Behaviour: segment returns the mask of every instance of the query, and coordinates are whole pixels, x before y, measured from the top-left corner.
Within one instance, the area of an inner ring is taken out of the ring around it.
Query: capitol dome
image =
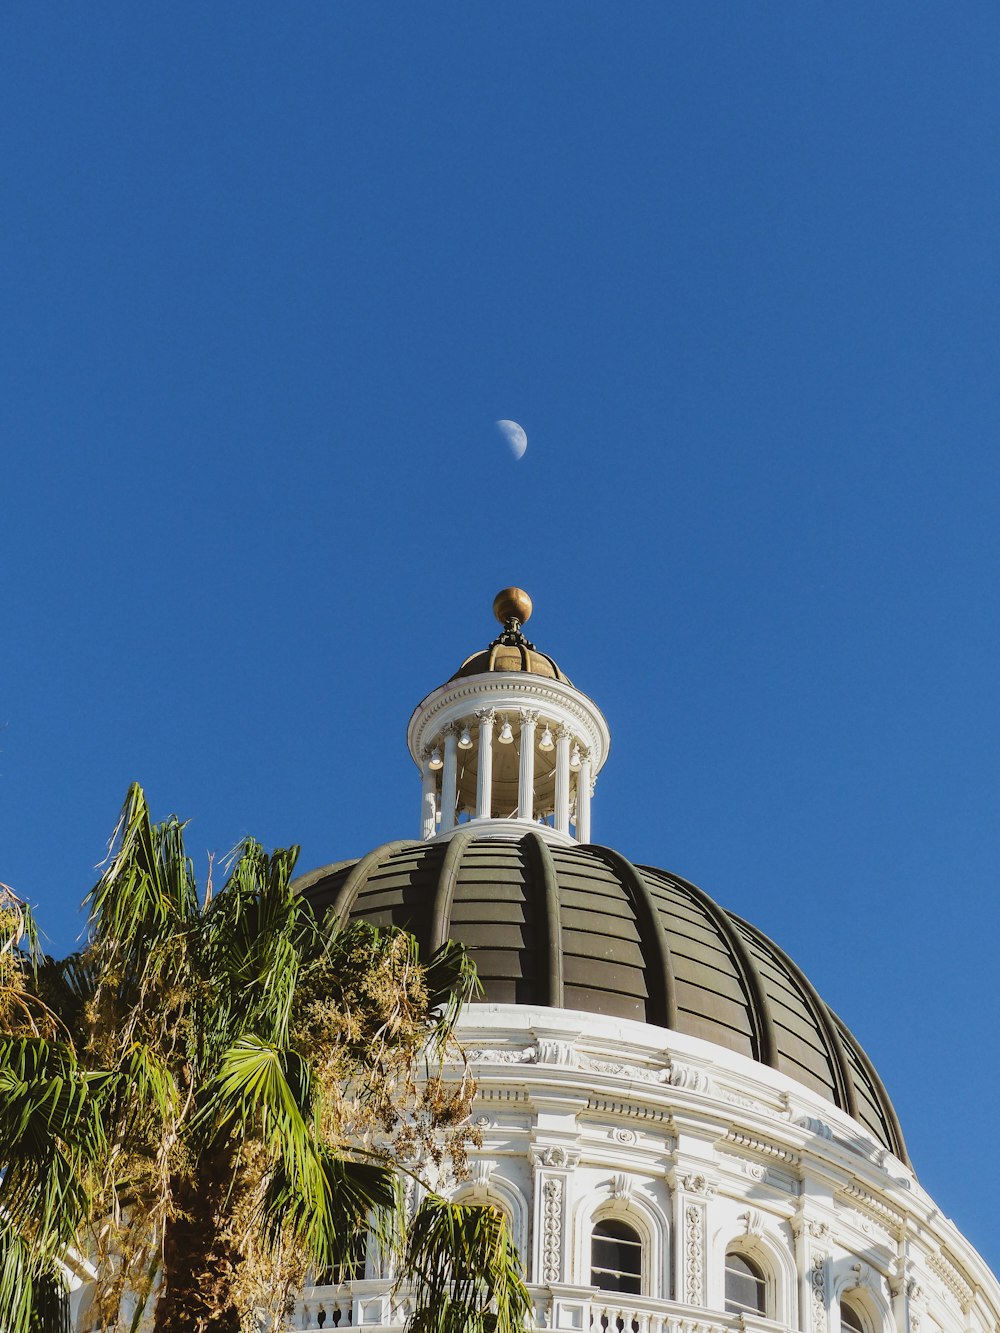
[[[411,930],[427,955],[450,938],[464,943],[477,966],[484,994],[462,1011],[454,1073],[472,1068],[478,1086],[469,1178],[441,1183],[458,1199],[492,1203],[505,1212],[523,1259],[536,1328],[559,1333],[992,1333],[1000,1329],[1000,1283],[916,1180],[891,1101],[858,1042],[777,943],[670,871],[633,863],[592,836],[595,782],[610,753],[610,729],[600,707],[524,636],[531,600],[519,589],[504,589],[493,605],[502,633],[417,704],[407,727],[407,746],[421,778],[417,833],[310,872],[296,883],[319,912]],[[373,1248],[350,1280],[301,1292],[290,1327],[313,1330],[359,1325],[396,1333],[408,1320],[407,1300]]]
[[[707,1041],[782,1071],[846,1111],[903,1161],[907,1158],[897,1118],[875,1070],[854,1038],[781,949],[747,922],[727,912],[697,887],[663,870],[634,866],[621,854],[603,846],[554,846],[533,829],[513,841],[480,836],[472,825],[445,843],[391,842],[361,859],[314,872],[300,884],[319,911],[332,907],[343,922],[351,918],[412,931],[428,955],[449,937],[466,945],[477,967],[486,1002],[532,1004],[639,1020]]]

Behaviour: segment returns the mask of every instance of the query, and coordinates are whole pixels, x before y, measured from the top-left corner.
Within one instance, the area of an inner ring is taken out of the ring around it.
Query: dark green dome
[[[325,867],[299,879],[298,887],[320,911],[334,906],[342,922],[352,918],[407,928],[431,951],[450,937],[467,945],[477,966],[487,1002],[544,1005],[643,1021],[702,1039],[766,1064],[819,1093],[852,1116],[903,1161],[908,1161],[898,1121],[881,1081],[855,1039],[784,952],[754,927],[722,908],[695,886],[663,870],[633,865],[614,850],[598,846],[554,845],[533,831],[514,841],[479,836],[465,828],[447,841],[386,843],[362,859]]]

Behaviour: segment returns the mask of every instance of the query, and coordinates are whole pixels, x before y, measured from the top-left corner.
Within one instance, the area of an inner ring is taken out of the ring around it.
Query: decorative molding
[[[543,1281],[556,1284],[561,1278],[560,1263],[562,1244],[562,1215],[563,1181],[558,1177],[551,1177],[543,1183],[543,1236],[542,1271]]]
[[[618,1200],[627,1200],[632,1193],[633,1183],[632,1178],[628,1175],[624,1173],[617,1173],[611,1177],[611,1193],[612,1197]]]
[[[580,1155],[579,1151],[567,1148],[561,1145],[551,1145],[546,1147],[533,1147],[531,1151],[532,1160],[535,1166],[551,1169],[569,1170],[574,1168],[578,1163]]]
[[[630,1129],[619,1127],[615,1127],[609,1131],[608,1136],[611,1140],[617,1143],[628,1146],[634,1145],[637,1141],[637,1136],[636,1132]]]
[[[810,1276],[811,1301],[812,1309],[812,1322],[814,1333],[825,1333],[827,1321],[826,1282],[826,1255],[818,1252],[813,1255]]]
[[[473,1119],[472,1124],[473,1128],[480,1131],[491,1127],[494,1123],[490,1116],[480,1115]]]
[[[670,1081],[670,1068],[653,1069],[649,1067],[596,1059],[582,1054],[577,1061],[580,1068],[596,1073],[626,1078],[635,1081],[662,1085]]]
[[[470,1171],[473,1193],[479,1198],[483,1198],[487,1192],[490,1178],[497,1164],[491,1160],[479,1158],[471,1163]]]
[[[687,1303],[694,1305],[704,1305],[704,1262],[703,1209],[691,1203],[685,1210],[685,1274]]]
[[[904,1225],[904,1214],[889,1206],[852,1181],[847,1181],[840,1190],[839,1194],[848,1198],[855,1209],[859,1206],[867,1211],[877,1220],[887,1227],[891,1236],[898,1237]]]
[[[699,1093],[708,1093],[710,1089],[710,1080],[705,1070],[672,1061],[661,1077],[661,1081],[667,1082],[670,1086]]]
[[[606,1098],[597,1098],[592,1096],[588,1098],[587,1109],[592,1112],[616,1114],[639,1120],[652,1121],[659,1124],[672,1125],[670,1112],[661,1108],[652,1106],[642,1106]],[[672,1151],[672,1144],[667,1147],[667,1152]]]
[[[507,1065],[535,1063],[538,1059],[538,1046],[533,1046],[520,1049],[500,1048],[489,1048],[469,1050],[465,1052],[466,1060],[470,1063],[487,1063]]]
[[[794,1166],[798,1165],[801,1159],[798,1155],[768,1141],[757,1138],[732,1127],[726,1133],[725,1140],[765,1156],[769,1156]]]
[[[744,1231],[747,1236],[762,1236],[764,1229],[764,1216],[759,1210],[753,1209],[749,1209],[748,1211],[739,1215],[738,1219],[744,1223]]]
[[[683,1188],[689,1193],[709,1199],[714,1197],[716,1192],[715,1186],[701,1173],[691,1173],[684,1176],[682,1180]]]
[[[928,1256],[928,1265],[942,1280],[959,1304],[965,1313],[972,1303],[974,1291],[964,1280],[956,1267],[941,1253],[935,1253]]]
[[[817,1118],[803,1115],[793,1121],[794,1125],[804,1129],[815,1136],[828,1141],[832,1141],[834,1137],[832,1128],[825,1122]]]
[[[576,1055],[575,1048],[572,1042],[552,1039],[539,1039],[536,1048],[536,1058],[538,1063],[554,1065],[573,1066],[576,1062]]]
[[[720,1154],[720,1163],[734,1171],[738,1171],[746,1177],[759,1183],[767,1181],[770,1173],[768,1169],[764,1164],[752,1161],[748,1159],[727,1154]]]

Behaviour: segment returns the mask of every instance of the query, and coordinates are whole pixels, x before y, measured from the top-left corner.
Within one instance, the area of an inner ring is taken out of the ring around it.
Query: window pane
[[[840,1307],[841,1313],[841,1325],[842,1333],[865,1333],[865,1327],[858,1313],[849,1304],[842,1302]]]
[[[727,1254],[725,1270],[725,1301],[727,1313],[736,1313],[765,1314],[765,1284],[763,1274],[757,1266],[743,1256],[736,1254]]]
[[[642,1248],[638,1235],[627,1225],[615,1219],[607,1219],[595,1225],[592,1240],[592,1255],[591,1284],[603,1290],[635,1294],[641,1294]]]

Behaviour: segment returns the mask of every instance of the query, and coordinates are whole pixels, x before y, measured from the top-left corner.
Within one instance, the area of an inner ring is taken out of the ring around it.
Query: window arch
[[[634,1228],[617,1217],[605,1217],[594,1224],[591,1236],[591,1285],[603,1290],[638,1295],[642,1293],[643,1252],[642,1239]]]
[[[764,1271],[756,1261],[738,1250],[729,1249],[725,1257],[725,1309],[727,1313],[738,1314],[767,1315],[767,1281]]]

